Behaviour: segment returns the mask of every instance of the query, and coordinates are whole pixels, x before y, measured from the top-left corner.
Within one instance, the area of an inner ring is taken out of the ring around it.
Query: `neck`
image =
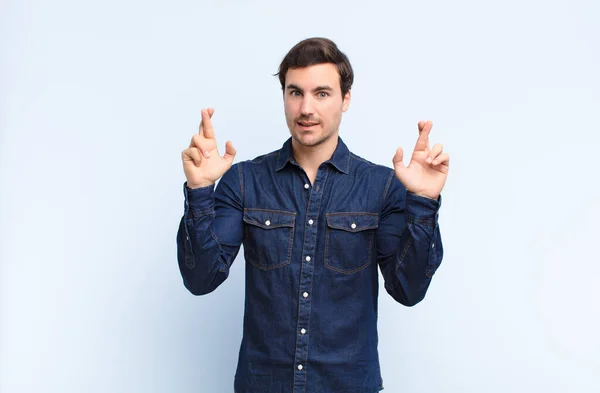
[[[336,134],[323,143],[315,146],[304,146],[299,144],[296,140],[292,139],[292,147],[294,156],[298,164],[304,169],[312,183],[314,181],[317,172],[320,165],[331,158],[337,146],[338,140],[338,135]]]

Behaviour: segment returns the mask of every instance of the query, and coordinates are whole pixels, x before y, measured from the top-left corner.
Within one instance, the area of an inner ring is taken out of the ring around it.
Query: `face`
[[[350,91],[342,98],[339,74],[336,65],[329,63],[288,70],[285,78],[284,101],[286,121],[291,134],[295,142],[303,146],[311,147],[320,145],[337,137],[342,115],[347,109],[350,103]]]

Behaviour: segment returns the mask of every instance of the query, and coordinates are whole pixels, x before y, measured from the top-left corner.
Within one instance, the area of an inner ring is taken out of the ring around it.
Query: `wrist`
[[[415,192],[408,190],[407,191],[415,195],[437,201],[439,198],[439,194],[437,195],[432,195],[420,192]]]
[[[195,189],[208,187],[213,185],[216,183],[207,181],[206,182],[202,181],[198,183],[194,183],[186,182],[186,187],[189,189]]]

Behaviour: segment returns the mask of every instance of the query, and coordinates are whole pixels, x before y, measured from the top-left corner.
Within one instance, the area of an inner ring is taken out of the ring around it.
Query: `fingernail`
[[[431,157],[427,157],[427,162],[430,163],[432,162],[432,158]]]
[[[205,158],[209,158],[210,156],[208,152],[206,151],[204,151],[203,154]]]

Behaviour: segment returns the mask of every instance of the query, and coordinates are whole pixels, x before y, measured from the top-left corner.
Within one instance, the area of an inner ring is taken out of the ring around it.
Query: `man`
[[[203,110],[200,131],[181,155],[187,181],[184,187],[185,210],[177,236],[179,266],[186,288],[195,295],[206,294],[216,289],[228,276],[230,267],[243,243],[246,266],[245,307],[243,333],[234,385],[236,393],[374,393],[383,389],[378,357],[377,315],[378,265],[381,270],[387,292],[402,305],[412,306],[423,299],[434,273],[442,259],[442,245],[437,220],[441,191],[447,178],[449,158],[440,145],[429,146],[428,138],[432,125],[430,121],[418,123],[419,137],[409,165],[404,167],[402,149],[398,149],[393,159],[394,169],[373,164],[351,153],[337,134],[342,115],[350,105],[353,71],[347,58],[329,39],[313,38],[298,43],[283,59],[278,74],[282,86],[286,120],[291,136],[280,150],[233,165],[236,149],[227,141],[223,157],[218,151],[211,119],[214,109]]]

